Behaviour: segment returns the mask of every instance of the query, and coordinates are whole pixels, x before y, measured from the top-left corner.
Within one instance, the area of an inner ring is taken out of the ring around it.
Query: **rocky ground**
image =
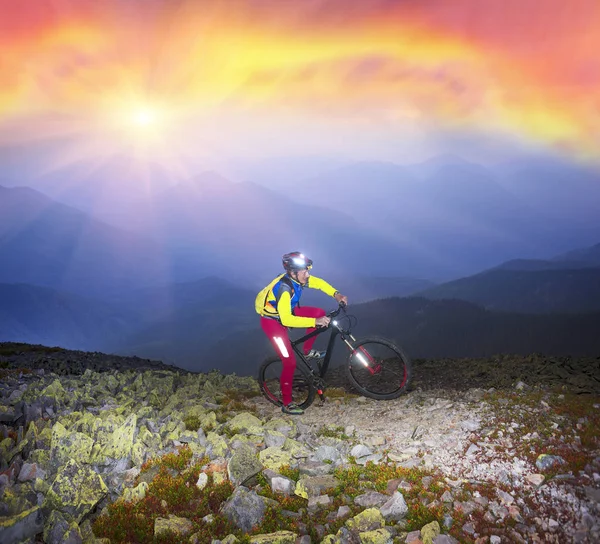
[[[2,379],[1,424],[0,531],[4,543],[26,515],[29,526],[37,524],[38,532],[28,536],[30,542],[94,541],[89,522],[125,493],[130,499],[140,492],[142,467],[151,454],[165,454],[186,443],[196,456],[209,455],[211,469],[199,468],[198,486],[203,474],[216,475],[224,465],[226,478],[236,485],[229,507],[244,497],[264,496],[260,485],[232,471],[246,447],[255,474],[262,474],[262,485],[295,496],[308,488],[307,503],[289,513],[296,521],[279,542],[494,542],[600,542],[600,359],[548,358],[538,354],[525,357],[500,356],[488,359],[415,361],[412,387],[404,397],[390,401],[375,401],[352,394],[341,369],[332,370],[327,380],[333,387],[325,404],[314,403],[303,416],[285,419],[276,407],[252,393],[252,379],[189,374],[156,362],[78,352],[21,350],[0,344],[0,366],[6,367]],[[65,504],[57,480],[98,474],[103,481],[94,488],[98,499],[83,510]],[[380,471],[364,473],[356,489],[331,494],[318,487],[316,480],[337,475],[337,490],[344,490],[342,472],[349,466],[368,467],[370,460]],[[190,515],[184,519],[196,533],[170,541],[199,542],[209,514],[198,520]],[[280,475],[270,456],[276,454],[285,457],[300,473]],[[155,521],[155,539],[162,520],[170,517],[164,509]],[[198,432],[188,429],[191,416],[201,422]],[[101,426],[90,416],[108,418],[112,425]],[[22,423],[37,422],[36,436]],[[366,522],[361,517],[367,510],[374,518]],[[87,445],[82,452],[74,438]],[[418,512],[424,523],[415,523]],[[234,401],[230,390],[239,391]]]

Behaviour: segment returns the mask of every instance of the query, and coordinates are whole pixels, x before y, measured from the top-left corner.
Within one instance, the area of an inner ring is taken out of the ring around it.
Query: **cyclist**
[[[304,287],[318,289],[331,296],[339,303],[347,304],[347,298],[325,281],[310,274],[313,261],[298,251],[283,255],[282,261],[285,274],[275,279],[267,290],[260,311],[262,328],[284,364],[280,380],[283,405],[282,410],[286,414],[300,415],[305,411],[292,402],[292,384],[296,363],[296,358],[290,342],[287,327],[307,327],[307,333],[314,331],[316,327],[327,327],[330,320],[323,309],[314,307],[300,307],[299,302]],[[312,349],[316,337],[312,337],[304,343],[304,354],[315,359],[322,358],[325,354]]]

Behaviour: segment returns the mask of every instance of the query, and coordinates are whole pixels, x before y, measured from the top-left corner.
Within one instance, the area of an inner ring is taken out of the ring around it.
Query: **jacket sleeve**
[[[277,306],[277,312],[283,326],[288,327],[310,328],[316,326],[316,318],[304,317],[296,316],[291,313],[291,299],[289,291],[284,291],[280,297]]]
[[[308,283],[308,288],[318,289],[328,295],[333,297],[337,290],[328,283],[322,279],[314,276],[310,276]]]

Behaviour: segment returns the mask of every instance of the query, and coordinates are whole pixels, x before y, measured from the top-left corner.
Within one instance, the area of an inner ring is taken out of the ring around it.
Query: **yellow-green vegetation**
[[[227,389],[218,396],[217,400],[219,407],[216,413],[216,418],[218,423],[226,423],[230,417],[231,413],[240,412],[256,412],[257,410],[256,406],[246,401],[259,395],[261,392],[247,390]]]
[[[345,433],[345,428],[341,426],[322,426],[317,432],[317,436],[324,437],[328,437],[346,440],[352,438]]]
[[[351,393],[347,392],[344,388],[338,387],[331,387],[326,390],[326,396],[330,399],[346,399],[350,400],[358,397],[358,395]]]
[[[594,451],[600,447],[600,438],[597,431],[600,427],[600,411],[593,406],[599,401],[597,397],[564,392],[557,388],[553,390],[541,389],[533,389],[529,391],[502,391],[488,394],[486,400],[492,406],[491,419],[487,422],[495,429],[488,438],[499,442],[498,452],[503,451],[502,440],[509,437],[519,455],[534,463],[540,454],[558,455],[566,461],[566,465],[558,465],[545,474],[552,475],[557,472],[571,472],[576,473],[594,458]]]
[[[221,506],[233,493],[234,487],[227,480],[217,483],[208,457],[195,458],[188,446],[182,446],[176,452],[145,462],[135,484],[148,481],[148,487],[144,497],[136,502],[116,501],[94,522],[94,532],[97,537],[109,538],[112,543],[176,542],[177,536],[166,532],[158,536],[153,535],[155,520],[173,515],[189,519],[199,542],[209,542],[213,539],[222,539],[231,533],[243,542],[249,542],[249,537],[233,525],[220,511]],[[309,513],[307,509],[307,500],[295,495],[290,496],[274,493],[263,474],[258,475],[258,494],[277,501],[278,506],[268,505],[262,523],[251,531],[251,535],[287,530],[299,534],[300,525],[306,526],[313,541],[319,541],[315,526],[328,524],[328,534],[335,534],[349,518],[358,514],[365,509],[353,503],[355,497],[371,490],[386,492],[389,480],[398,479],[410,483],[410,488],[403,491],[409,510],[403,530],[415,530],[434,520],[441,522],[443,512],[437,501],[431,506],[426,505],[439,498],[446,488],[441,482],[441,476],[422,469],[409,469],[392,465],[376,465],[370,462],[364,466],[356,465],[335,469],[334,475],[341,482],[337,488],[326,490],[333,502],[328,506]],[[300,477],[300,470],[284,466],[278,472],[296,483]],[[335,513],[343,505],[350,507],[350,514],[339,519],[332,519],[331,513]],[[207,474],[208,484],[201,489],[196,484],[201,471]],[[432,476],[433,483],[424,488],[422,481],[425,476]],[[298,517],[289,517],[284,511],[300,513]],[[210,514],[211,520],[202,519]]]
[[[189,416],[185,418],[184,417],[183,423],[184,422],[186,430],[193,431],[197,431],[200,429],[201,425],[201,419],[197,416]]]
[[[402,493],[409,508],[404,529],[408,531],[415,530],[432,521],[442,522],[443,513],[442,507],[438,505],[426,506],[439,499],[447,488],[442,482],[441,474],[428,470],[416,468],[405,468],[392,463],[385,465],[376,465],[369,461],[365,466],[354,465],[348,468],[334,470],[334,475],[342,482],[334,492],[337,495],[346,494],[353,498],[369,489],[373,489],[381,493],[386,492],[389,481],[396,480],[404,481],[410,484],[410,489],[403,489]],[[422,482],[426,476],[432,477],[432,483],[425,487]]]

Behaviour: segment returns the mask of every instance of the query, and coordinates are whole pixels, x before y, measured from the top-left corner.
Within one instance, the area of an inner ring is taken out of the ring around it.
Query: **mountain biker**
[[[299,307],[299,301],[304,287],[320,290],[336,299],[340,303],[347,304],[347,298],[325,281],[309,274],[314,262],[298,251],[283,255],[282,262],[285,273],[273,285],[264,298],[264,306],[261,310],[261,326],[281,359],[283,366],[280,382],[283,403],[282,410],[286,414],[300,415],[305,411],[292,402],[292,383],[296,365],[296,358],[289,337],[287,327],[307,328],[307,334],[314,331],[316,327],[327,327],[330,321],[323,309],[314,307]],[[324,353],[311,349],[317,337],[312,337],[304,343],[304,355],[316,359],[322,358]]]

